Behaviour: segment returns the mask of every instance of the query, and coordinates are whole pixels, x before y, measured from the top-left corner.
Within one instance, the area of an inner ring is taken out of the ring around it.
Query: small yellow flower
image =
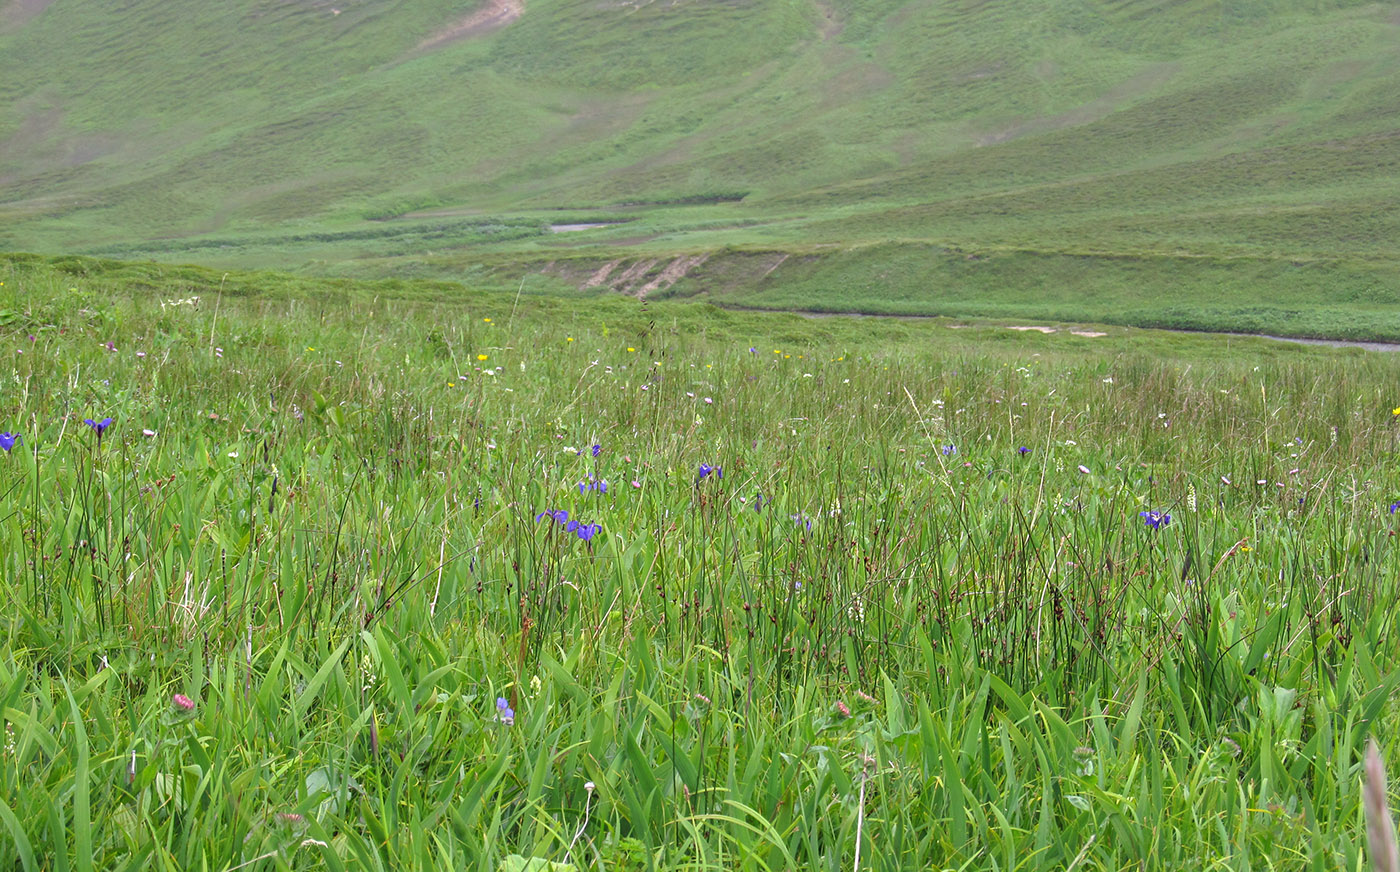
[[[635,352],[635,348],[633,347],[627,347],[627,351],[630,353]]]
[[[476,358],[480,361],[484,361],[488,359],[488,355],[484,354],[478,354]]]
[[[488,317],[486,317],[482,320],[486,323],[491,323],[492,319]]]
[[[782,353],[780,349],[774,349],[773,353],[776,354],[780,354]]]
[[[309,346],[308,346],[306,350],[310,352],[316,350],[315,347]]]
[[[575,338],[571,337],[567,337],[566,340],[568,342],[573,342]]]
[[[1392,414],[1396,416],[1400,416],[1400,407],[1396,407],[1396,408],[1392,410]]]

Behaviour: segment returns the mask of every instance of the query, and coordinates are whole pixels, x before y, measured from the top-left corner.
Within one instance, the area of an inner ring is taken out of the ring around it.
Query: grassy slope
[[[497,33],[420,54],[417,43],[472,9],[459,3],[130,3],[116,10],[72,0],[0,33],[11,72],[0,85],[0,244],[12,249],[73,249],[233,266],[276,264],[359,274],[426,274],[452,278],[484,262],[512,287],[526,265],[578,254],[607,258],[743,248],[805,254],[763,277],[713,258],[709,272],[732,277],[721,286],[699,274],[673,288],[755,305],[1056,317],[1083,304],[1092,319],[1204,327],[1400,337],[1393,297],[1400,222],[1399,24],[1392,6],[1345,3],[925,3],[877,2],[595,3],[531,0],[523,17]],[[564,239],[545,233],[548,219],[605,214],[629,218],[627,226]],[[981,255],[1017,252],[1015,276],[947,267],[944,248]],[[416,209],[436,212],[432,220],[365,221]],[[1150,306],[1122,288],[1141,288]]]

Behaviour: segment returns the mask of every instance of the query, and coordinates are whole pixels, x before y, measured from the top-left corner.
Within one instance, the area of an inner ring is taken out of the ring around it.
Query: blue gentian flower
[[[84,419],[84,423],[90,426],[97,434],[100,437],[106,429],[110,427],[114,419],[110,417],[106,417],[99,421],[95,421],[90,418]]]
[[[592,457],[597,458],[601,453],[601,444],[594,444],[591,449]]]
[[[1400,511],[1400,502],[1392,502],[1389,507],[1389,514],[1394,515],[1398,509]],[[8,452],[9,446],[3,444],[3,439],[0,439],[0,447],[4,447]],[[2,437],[9,434],[0,434],[0,437]]]
[[[1143,518],[1146,525],[1155,530],[1170,524],[1172,516],[1168,513],[1155,511],[1144,511],[1139,513],[1139,516]]]
[[[1021,455],[1025,455],[1031,453],[1031,448],[1025,446],[1021,446],[1018,451]]]
[[[944,456],[950,456],[956,454],[957,450],[955,444],[949,444],[942,447],[941,451]]]
[[[20,434],[16,433],[4,432],[0,434],[0,448],[9,453],[16,443],[20,441]]]
[[[699,466],[697,481],[706,478],[713,472],[719,480],[723,478],[723,472],[721,466],[717,465],[710,465],[701,463]]]

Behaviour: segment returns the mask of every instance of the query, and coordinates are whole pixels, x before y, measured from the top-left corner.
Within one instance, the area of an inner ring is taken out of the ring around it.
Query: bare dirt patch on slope
[[[487,0],[480,8],[446,28],[437,32],[420,42],[416,48],[418,52],[432,51],[454,42],[492,32],[506,26],[520,17],[524,11],[524,0]]]
[[[674,257],[645,257],[634,259],[614,259],[604,262],[593,261],[586,259],[561,263],[552,262],[544,267],[542,272],[553,275],[583,290],[602,288],[612,292],[626,294],[645,300],[649,294],[667,290],[673,285],[685,278],[711,258],[709,252],[692,255],[678,255]]]
[[[17,29],[44,11],[55,0],[10,0],[0,8],[0,32],[5,32]]]

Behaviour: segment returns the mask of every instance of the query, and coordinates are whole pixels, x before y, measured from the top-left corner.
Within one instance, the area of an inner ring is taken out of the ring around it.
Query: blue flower
[[[1389,514],[1394,515],[1398,509],[1400,511],[1400,502],[1394,502],[1389,505]],[[8,435],[9,434],[0,434],[0,447],[5,447],[7,451],[10,446],[4,445],[3,436]]]
[[[591,453],[592,457],[597,458],[601,453],[601,444],[594,444],[591,449]]]
[[[812,528],[812,520],[801,513],[788,516],[793,521],[800,526],[804,526],[806,531],[810,532]]]
[[[508,699],[499,696],[496,701],[496,717],[497,721],[507,726],[513,725],[515,717],[515,711],[510,707]]]
[[[1022,446],[1017,450],[1021,455],[1025,455],[1031,453],[1032,449],[1026,446]]]
[[[765,499],[762,494],[756,495],[753,508],[756,512],[760,511],[765,501]]]
[[[699,469],[697,480],[701,480],[707,477],[713,472],[718,479],[722,479],[723,475],[722,468],[718,465],[710,465],[701,463]]]
[[[20,434],[16,433],[4,432],[0,434],[0,448],[9,453],[16,443],[20,441]]]
[[[110,417],[106,417],[99,421],[95,421],[90,418],[84,419],[84,423],[88,424],[100,438],[104,431],[110,427],[114,419]]]
[[[1146,525],[1155,530],[1170,524],[1172,516],[1168,513],[1155,511],[1144,511],[1139,513],[1139,516],[1143,518]]]
[[[601,525],[597,523],[591,524],[580,524],[574,531],[579,538],[586,542],[590,542],[595,535],[601,531]]]
[[[942,447],[941,451],[944,456],[953,456],[957,451],[955,444],[949,444]]]
[[[568,511],[560,509],[559,510],[547,511],[542,512],[535,516],[535,521],[538,522],[547,517],[561,524],[566,523],[568,519]]]

